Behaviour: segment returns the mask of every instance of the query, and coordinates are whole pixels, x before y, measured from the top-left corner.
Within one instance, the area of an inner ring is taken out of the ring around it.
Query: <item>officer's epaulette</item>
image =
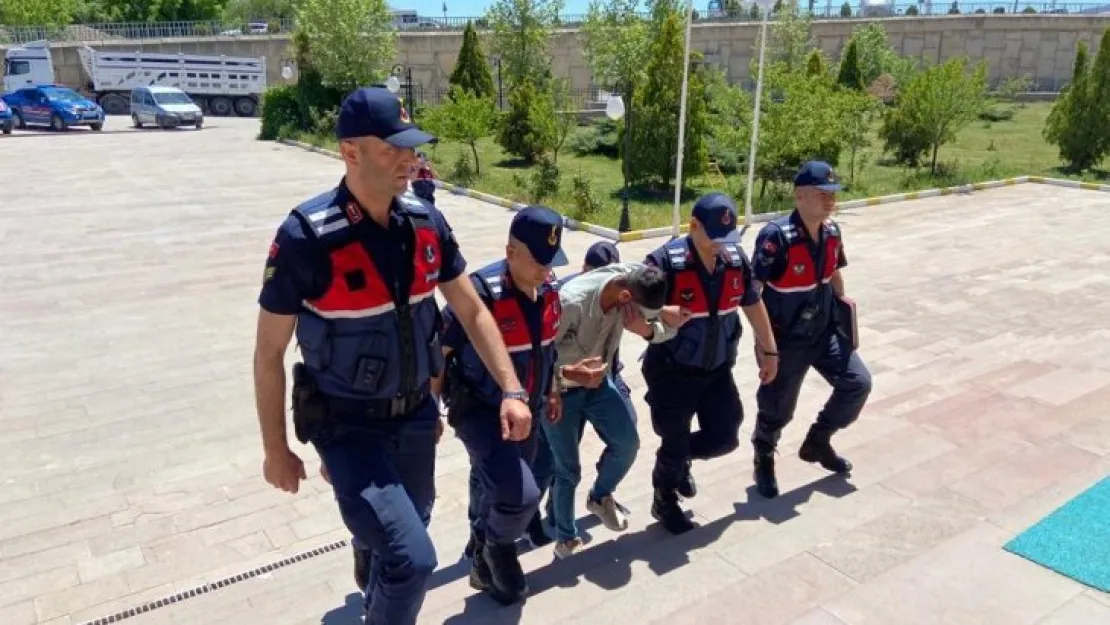
[[[839,226],[833,219],[827,218],[824,222],[825,227],[828,229],[829,233],[835,236],[839,236],[840,233]]]
[[[723,251],[730,266],[737,267],[742,265],[742,259],[741,250],[738,244],[732,243],[728,243],[723,246]]]
[[[781,233],[784,240],[788,245],[798,238],[799,234],[795,225],[787,216],[770,222],[775,226],[777,226]]]
[[[474,276],[484,284],[489,295],[495,300],[500,298],[503,286],[503,277],[507,270],[506,262],[501,260],[482,267],[474,272]]]
[[[396,197],[399,203],[405,212],[415,215],[427,216],[431,214],[430,206],[425,200],[416,196],[411,189]]]
[[[342,231],[349,227],[350,223],[345,213],[345,207],[337,205],[338,189],[332,189],[297,206],[293,212],[301,217],[307,228],[319,239]]]
[[[686,267],[687,251],[687,242],[685,237],[680,237],[671,240],[663,245],[663,250],[667,256],[666,261],[673,270],[681,271]]]

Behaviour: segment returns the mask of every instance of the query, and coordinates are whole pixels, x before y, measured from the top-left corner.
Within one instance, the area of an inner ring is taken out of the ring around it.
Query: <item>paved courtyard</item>
[[[813,375],[780,449],[781,498],[763,502],[750,488],[751,447],[694,468],[701,493],[690,504],[702,528],[679,538],[661,533],[648,514],[654,448],[637,362],[643,343],[630,337],[622,348],[640,414],[643,451],[618,496],[632,511],[629,531],[616,536],[586,518],[591,543],[580,556],[553,565],[549,548],[523,556],[535,593],[523,608],[503,609],[470,591],[458,556],[465,541],[466,456],[459,441],[445,435],[438,460],[439,492],[432,528],[440,559],[421,623],[848,624],[1110,624],[1110,597],[1002,550],[1001,545],[1110,471],[1110,220],[1110,195],[1029,185],[842,213],[850,265],[846,281],[861,310],[861,354],[874,372],[874,395],[858,424],[835,439],[857,470],[843,480],[798,461],[795,450],[828,388]],[[297,446],[312,477],[295,497],[270,489],[264,480],[250,378],[256,303],[265,251],[279,221],[295,203],[339,181],[340,163],[318,155],[254,140],[256,121],[216,118],[202,132],[132,132],[114,118],[105,132],[0,136],[0,285],[0,618],[3,625],[86,623],[348,538],[311,449]],[[359,614],[345,546],[127,619],[124,623],[354,624]],[[498,257],[510,213],[448,194],[441,202],[473,267]],[[757,371],[746,357],[736,369],[748,416],[741,437],[750,436]],[[571,232],[566,251],[577,262],[594,237]],[[626,259],[637,258],[661,241],[621,245]],[[591,466],[601,447],[590,431],[582,465]]]

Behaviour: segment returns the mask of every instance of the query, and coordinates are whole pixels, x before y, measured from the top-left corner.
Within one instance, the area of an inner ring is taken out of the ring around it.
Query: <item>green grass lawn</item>
[[[1031,103],[1015,109],[1012,119],[992,122],[978,120],[965,127],[954,142],[940,148],[937,175],[930,174],[928,167],[912,169],[890,164],[880,153],[882,143],[876,140],[858,155],[855,179],[840,196],[845,200],[1026,175],[1077,178],[1090,181],[1100,180],[1106,173],[1097,171],[1077,177],[1062,173],[1056,149],[1042,141],[1041,132],[1052,103]],[[578,156],[567,146],[558,157],[561,180],[559,194],[545,203],[571,216],[575,213],[571,192],[573,175],[580,173],[590,179],[594,192],[603,205],[601,212],[588,220],[614,229],[619,222],[622,180],[621,160],[602,156]],[[529,170],[505,154],[491,138],[479,143],[481,176],[471,187],[482,192],[523,202],[529,201],[527,191],[517,183],[514,174],[529,177]],[[631,228],[636,229],[671,225],[674,189],[653,192],[635,188],[630,196]],[[734,194],[742,208],[746,172],[723,177],[701,176],[685,182],[682,199],[682,221],[686,220],[693,202],[699,195],[717,189]],[[441,176],[450,182],[450,172],[461,151],[470,152],[469,146],[444,142],[428,152]],[[755,212],[779,210],[788,205],[785,188],[777,188],[763,198],[755,197],[753,203]],[[330,137],[298,136],[298,140],[335,150],[335,142]],[[848,153],[843,153],[838,168],[842,180],[848,180]],[[999,104],[996,109],[1012,108],[1007,104]]]

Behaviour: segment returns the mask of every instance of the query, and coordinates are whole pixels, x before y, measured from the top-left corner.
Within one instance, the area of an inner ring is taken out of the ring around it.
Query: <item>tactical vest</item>
[[[488,305],[501,333],[517,376],[530,396],[530,404],[534,411],[542,407],[549,391],[556,360],[555,338],[557,334],[561,317],[561,307],[553,273],[538,290],[538,296],[542,301],[541,336],[534,337],[512,286],[507,264],[504,259],[482,268],[474,274],[484,286],[485,293],[479,292]],[[494,406],[500,406],[502,391],[481,360],[472,343],[468,340],[462,349],[459,362],[464,382],[481,402]]]
[[[352,225],[367,217],[353,200],[341,207],[331,203],[309,202],[294,210],[308,230],[314,234],[328,255],[331,263],[331,284],[321,297],[303,302],[303,312],[297,316],[296,336],[305,364],[324,394],[353,399],[387,399],[418,390],[443,369],[443,358],[439,338],[439,313],[434,294],[442,261],[440,240],[428,208],[417,198],[407,194],[398,198],[396,206],[410,223],[415,233],[412,275],[407,302],[396,302],[369,254],[353,231]]]
[[[838,226],[831,219],[824,222],[823,258],[814,258],[810,248],[810,238],[788,217],[773,220],[768,227],[776,227],[780,230],[786,250],[777,252],[786,256],[786,266],[781,275],[767,282],[762,296],[779,343],[814,341],[824,334],[832,322],[833,291],[830,281],[837,268],[841,246],[841,238]]]
[[[680,237],[669,242],[651,255],[668,279],[668,304],[688,309],[692,315],[679,330],[675,337],[663,343],[649,345],[648,351],[663,350],[672,362],[682,367],[709,371],[735,362],[738,342],[742,332],[738,309],[745,292],[742,253],[736,244],[723,244],[721,255],[725,262],[724,275],[721,279],[720,293],[714,300],[704,287],[696,264],[702,262],[689,250],[687,237]]]

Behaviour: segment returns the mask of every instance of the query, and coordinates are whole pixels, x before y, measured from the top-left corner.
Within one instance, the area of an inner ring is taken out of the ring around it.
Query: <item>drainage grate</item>
[[[309,559],[349,546],[348,540],[341,540],[336,542],[317,548],[238,574],[210,583],[203,584],[197,587],[134,607],[123,610],[114,614],[88,621],[80,625],[103,625],[120,622],[132,617],[149,612],[218,590],[291,565]]]

